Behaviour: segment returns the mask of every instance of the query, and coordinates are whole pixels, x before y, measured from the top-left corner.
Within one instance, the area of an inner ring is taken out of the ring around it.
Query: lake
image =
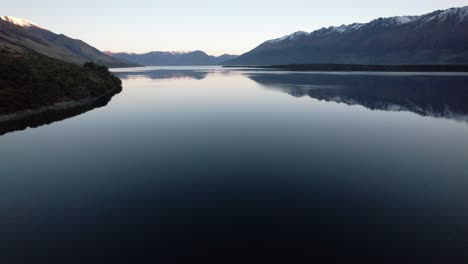
[[[123,92],[115,96],[107,105],[51,124],[0,135],[0,255],[10,261],[19,259],[29,261],[46,255],[52,261],[93,257],[104,259],[135,260],[144,256],[170,263],[195,257],[222,262],[230,260],[282,260],[286,262],[310,262],[317,258],[375,260],[379,263],[467,263],[468,255],[468,74],[448,73],[337,73],[299,72],[213,67],[150,67],[113,70],[123,80]]]

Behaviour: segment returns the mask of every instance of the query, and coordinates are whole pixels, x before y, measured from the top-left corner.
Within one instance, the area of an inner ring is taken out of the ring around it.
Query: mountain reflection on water
[[[192,79],[201,80],[205,78],[208,74],[208,72],[193,70],[186,70],[182,69],[178,70],[162,69],[163,70],[142,71],[138,71],[120,72],[115,74],[121,79],[125,80],[143,77],[149,78],[154,80],[163,79]]]
[[[239,255],[239,264],[256,255],[259,263],[281,259],[285,263],[313,263],[317,256],[336,257],[343,263],[468,263],[468,212],[467,173],[468,127],[465,122],[452,122],[466,116],[467,78],[459,74],[329,73],[294,72],[193,67],[114,69],[123,80],[123,91],[105,107],[65,121],[0,137],[0,210],[5,216],[0,219],[0,263],[35,263],[43,256],[57,256],[49,263],[69,263],[69,259],[116,259],[134,264],[136,256],[148,257],[153,263],[183,263],[205,256],[218,260]],[[73,116],[79,112],[48,118],[46,114],[36,117],[36,125]],[[428,114],[445,118],[425,118]],[[366,107],[348,106],[355,103]]]
[[[197,70],[191,69],[173,69],[165,68],[145,71],[125,71],[116,73],[117,76],[125,80],[133,79],[142,77],[154,80],[173,79],[187,79],[202,80],[213,74],[236,72],[267,88],[284,92],[296,97],[308,96],[315,99],[328,102],[343,103],[350,105],[360,105],[372,110],[393,111],[406,111],[415,113],[419,115],[468,122],[468,81],[468,75],[450,74],[446,75],[438,73],[433,74],[421,73],[345,73],[291,72],[268,71],[248,69],[201,69]]]
[[[397,111],[409,111],[424,116],[444,118],[467,122],[468,118],[468,76],[417,75],[365,74],[324,74],[314,73],[306,74],[302,73],[274,74],[259,74],[253,73],[249,78],[266,87],[284,92],[296,97],[309,96],[316,99],[329,102],[344,103],[350,105],[360,105],[372,110]]]
[[[125,81],[141,78],[148,78],[152,80],[179,80],[183,79],[198,80],[203,80],[215,75],[234,74],[254,81],[264,87],[286,93],[296,97],[308,96],[315,99],[328,102],[343,103],[349,105],[360,105],[372,110],[395,111],[406,111],[415,113],[419,115],[468,122],[468,75],[454,74],[445,75],[441,74],[371,73],[339,73],[293,72],[271,71],[247,69],[227,69],[208,67],[171,67],[155,68],[147,67],[142,68],[115,69],[114,74]],[[113,96],[108,96],[93,103],[71,109],[46,111],[20,119],[0,123],[0,135],[19,130],[23,130],[29,127],[33,128],[59,121],[79,115],[96,108],[107,105]]]

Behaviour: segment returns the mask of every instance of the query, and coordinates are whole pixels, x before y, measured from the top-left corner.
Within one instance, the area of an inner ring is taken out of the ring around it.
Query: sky
[[[231,54],[241,54],[250,50],[267,40],[281,37],[300,30],[309,32],[323,27],[336,26],[358,22],[368,22],[376,18],[404,15],[418,15],[452,7],[468,6],[468,0],[346,0],[290,0],[286,1],[266,0],[236,0],[232,1],[212,0],[162,0],[134,0],[130,1],[114,0],[72,0],[1,0],[1,16],[8,15],[26,19],[46,29],[82,40],[103,51],[142,53],[152,51],[185,51],[202,50],[212,55]]]

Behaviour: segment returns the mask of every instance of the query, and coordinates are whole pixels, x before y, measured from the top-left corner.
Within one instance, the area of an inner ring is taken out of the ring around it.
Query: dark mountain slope
[[[251,51],[233,60],[226,62],[227,65],[263,65],[286,64],[434,64],[468,64],[468,7],[463,7],[434,12],[420,16],[410,16],[386,18],[380,18],[365,24],[358,23],[336,27],[322,28],[311,33],[297,32],[279,39],[267,41]]]
[[[81,65],[88,61],[92,61],[98,64],[108,67],[125,67],[136,66],[135,64],[116,58],[106,55],[95,48],[80,40],[73,39],[61,34],[57,34],[37,26],[25,20],[12,17],[0,17],[0,47],[7,47],[18,52],[26,53],[35,52],[57,59],[71,63]]]

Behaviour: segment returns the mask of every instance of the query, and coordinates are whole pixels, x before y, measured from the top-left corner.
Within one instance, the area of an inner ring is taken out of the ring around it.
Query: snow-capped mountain
[[[76,64],[81,64],[90,61],[110,67],[124,67],[135,66],[135,64],[112,57],[105,54],[95,48],[80,40],[70,38],[62,34],[56,34],[48,30],[42,28],[27,20],[10,16],[0,16],[0,50],[6,49],[14,52],[25,53],[36,52],[60,60]]]
[[[202,51],[198,50],[199,51],[184,52],[180,52],[169,51],[171,52],[155,51],[143,54],[129,53],[122,52],[120,53],[106,52],[106,54],[135,63],[142,65],[149,66],[162,66],[203,65],[218,65],[230,60],[234,59],[238,56],[225,54],[217,57],[209,55]]]
[[[267,41],[267,42],[271,43],[282,42],[280,41],[290,40],[294,40],[304,36],[306,36],[310,33],[303,31],[299,31],[292,34],[288,35],[285,36],[280,38]]]
[[[11,16],[1,16],[0,19],[13,24],[23,27],[27,27],[36,26],[36,25],[29,21],[24,19],[18,18]]]
[[[369,23],[356,23],[349,25],[344,25],[336,27],[331,27],[327,29],[332,32],[344,33],[363,30],[371,28],[375,28],[379,27],[386,28],[395,28],[412,22],[418,19],[418,16],[398,16],[400,17],[381,18],[374,20]]]
[[[467,19],[468,21],[468,6],[460,8],[453,8],[442,11],[438,11],[419,17],[423,22],[439,21],[443,22],[453,20],[453,22],[458,23],[466,22]]]
[[[312,63],[375,64],[468,64],[468,7],[464,7],[441,10],[419,16],[402,16],[376,19],[368,23],[356,23],[348,25],[334,26],[309,32],[297,32],[280,38],[267,41],[251,51],[225,64],[240,65],[302,64]]]

